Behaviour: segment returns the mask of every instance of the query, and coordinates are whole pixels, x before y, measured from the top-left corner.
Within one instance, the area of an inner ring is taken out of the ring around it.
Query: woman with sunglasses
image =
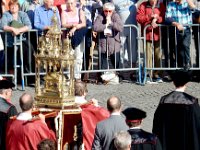
[[[98,15],[94,23],[94,31],[99,32],[100,36],[100,55],[101,61],[100,68],[103,69],[109,69],[108,58],[110,58],[112,66],[116,69],[120,67],[120,48],[121,44],[120,37],[120,32],[124,31],[123,30],[123,25],[122,21],[120,17],[115,11],[115,7],[113,3],[105,3],[103,6],[103,10],[102,14]]]

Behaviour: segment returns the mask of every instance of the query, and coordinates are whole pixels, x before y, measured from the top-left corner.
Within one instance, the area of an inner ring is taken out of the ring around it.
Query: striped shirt
[[[184,25],[185,24],[192,24],[192,13],[190,8],[189,5],[186,0],[181,0],[183,1],[179,4],[176,2],[170,2],[167,7],[166,14],[165,13],[166,22],[172,23],[173,22],[177,22]]]

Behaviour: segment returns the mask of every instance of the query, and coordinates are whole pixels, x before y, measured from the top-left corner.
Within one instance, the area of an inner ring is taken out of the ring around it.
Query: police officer
[[[7,80],[0,80],[0,119],[0,148],[1,150],[5,150],[5,138],[6,128],[6,124],[9,118],[12,116],[16,115],[17,113],[16,107],[12,104],[11,104],[10,100],[12,95],[12,87],[16,86],[11,82]]]
[[[132,107],[126,109],[122,112],[126,117],[126,122],[129,127],[128,133],[129,132],[132,138],[131,149],[133,150],[137,149],[144,150],[162,150],[160,142],[158,138],[154,134],[147,132],[142,129],[141,130],[141,125],[142,121],[146,116],[146,112],[143,111],[139,109]]]

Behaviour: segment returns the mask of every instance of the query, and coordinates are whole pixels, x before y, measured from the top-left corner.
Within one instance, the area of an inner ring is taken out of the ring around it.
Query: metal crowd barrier
[[[26,33],[28,35],[26,36],[28,43],[28,64],[28,68],[24,68],[23,52],[23,48],[22,44],[23,40],[23,34],[21,34],[18,38],[14,36],[14,44],[13,42],[14,50],[14,73],[8,71],[7,61],[7,33],[3,31],[0,31],[4,38],[3,38],[5,50],[4,70],[0,70],[0,75],[3,76],[8,77],[12,77],[13,80],[16,86],[15,88],[17,88],[17,84],[21,83],[22,87],[22,91],[27,83],[27,77],[30,76],[35,76],[35,71],[33,67],[35,63],[32,56],[33,55],[32,50],[31,44],[34,40],[35,37],[37,42],[33,45],[34,49],[37,49],[38,34],[38,30],[31,30]],[[128,41],[132,41],[132,38],[136,38],[137,46],[135,50],[134,49],[131,42],[128,43],[130,48],[129,48],[127,53],[130,55],[128,59],[129,65],[125,65],[123,59],[124,61],[124,57],[121,57],[120,59],[122,64],[119,69],[115,67],[113,68],[105,69],[101,69],[101,66],[98,64],[101,64],[100,55],[100,47],[98,44],[97,48],[94,48],[92,54],[91,62],[91,66],[88,68],[87,64],[85,62],[86,59],[88,59],[85,52],[84,53],[83,59],[84,59],[81,73],[93,73],[111,71],[121,71],[136,71],[138,74],[138,82],[141,83],[141,61],[140,52],[141,54],[140,45],[139,30],[137,26],[133,25],[125,25],[124,28],[126,28],[130,31],[129,34]],[[133,66],[132,56],[134,51],[136,51],[137,55],[138,55],[137,62],[138,66]],[[17,60],[17,52],[19,48],[20,54],[20,58],[19,56],[20,62],[19,64],[19,60]],[[124,56],[125,50],[124,51],[124,46],[122,45],[121,53]],[[133,29],[136,34],[132,36],[131,32]],[[32,33],[35,33],[36,36],[34,37],[31,36]],[[83,42],[85,43],[86,38],[84,38]],[[19,77],[21,77],[19,80],[18,75],[22,75]],[[20,68],[20,74],[18,69],[18,68]],[[86,46],[84,45],[84,50]],[[20,83],[19,81],[21,79]]]
[[[32,74],[32,72],[35,72],[32,67],[32,66],[35,62],[33,60],[33,53],[31,53],[31,38],[30,33],[32,32],[36,32],[37,34],[37,30],[30,30],[29,32],[18,35],[13,37],[13,45],[12,49],[13,51],[12,53],[10,48],[9,51],[9,55],[12,55],[13,53],[13,60],[8,60],[8,42],[12,39],[8,39],[8,34],[10,34],[10,33],[0,30],[4,45],[4,53],[1,54],[4,55],[4,59],[2,60],[1,61],[0,75],[4,77],[11,77],[15,85],[15,89],[17,89],[17,84],[21,84],[22,88],[23,91],[24,89],[25,82],[24,80],[26,76],[31,75],[35,75],[34,73]],[[24,52],[25,51],[27,55],[28,65],[30,65],[26,68],[24,68],[24,61],[23,57],[25,57],[27,56],[24,56]],[[12,63],[13,67],[9,66],[8,65],[8,61],[11,61],[10,66]],[[25,50],[24,50],[23,45],[24,43],[27,45]],[[12,56],[9,56],[10,57],[12,58]],[[29,38],[28,39],[28,40],[25,39]],[[12,68],[7,68],[10,67]],[[25,35],[26,33],[26,37]],[[20,78],[19,76],[20,74]]]
[[[176,30],[178,30],[173,26],[159,24],[158,26],[160,31],[160,38],[159,43],[160,41],[160,47],[159,47],[161,55],[160,67],[155,67],[154,48],[154,41],[152,41],[152,67],[147,67],[146,51],[146,34],[148,27],[152,26],[151,25],[147,25],[144,29],[143,31],[144,35],[144,40],[143,44],[144,50],[144,75],[142,83],[144,84],[146,83],[147,73],[149,71],[156,71],[154,70],[163,71],[167,71],[172,70],[183,69],[180,67],[178,67],[177,56],[177,38],[175,33],[173,36],[173,34],[170,29],[170,28],[174,30],[176,34]],[[199,54],[200,47],[198,41],[198,49],[195,49],[195,45],[192,31],[195,32],[191,29],[195,27],[197,28],[198,36],[198,37],[194,37],[199,39],[199,25],[200,24],[193,24],[191,25],[183,25],[186,27],[190,27],[191,33],[190,55],[190,61],[191,67],[190,65],[190,70],[198,70],[200,69],[199,65],[200,59],[199,57],[195,60],[197,52]],[[173,53],[176,55],[169,54],[172,53],[172,49],[173,50],[175,51]],[[153,29],[152,31],[152,37],[153,35]],[[171,58],[169,57],[173,57],[173,59]]]
[[[129,34],[128,38],[126,35],[126,42],[129,41],[127,44],[129,48],[125,49],[124,50],[124,45],[121,45],[121,48],[120,53],[121,53],[120,57],[120,61],[121,63],[119,68],[116,67],[116,59],[114,66],[110,66],[110,63],[108,69],[102,69],[101,62],[101,47],[99,44],[99,38],[97,44],[97,49],[94,49],[92,59],[91,57],[92,66],[87,71],[86,67],[87,68],[85,61],[84,62],[84,66],[81,72],[82,73],[93,73],[102,72],[100,73],[107,72],[117,72],[132,71],[136,71],[136,72],[138,75],[138,82],[141,83],[141,73],[140,68],[141,70],[140,63],[141,65],[140,51],[141,53],[140,47],[140,43],[139,41],[140,39],[138,35],[139,35],[139,30],[137,26],[133,25],[124,25],[124,29],[128,29],[129,30]],[[134,66],[132,64],[134,63],[132,59],[132,55],[134,55],[134,50],[138,57],[135,63],[138,65]],[[124,53],[128,53],[127,64],[125,64],[125,62]],[[132,39],[135,39],[136,44],[137,43],[135,47],[131,45],[133,45],[133,43],[131,43]],[[132,35],[133,35],[131,31],[134,30],[135,33],[133,37]],[[86,61],[86,58],[85,54],[84,52],[84,57]],[[109,58],[110,57],[107,57],[107,61]],[[116,57],[116,53],[115,51],[115,55]],[[99,60],[96,60],[97,59]]]
[[[24,73],[23,67],[21,67],[19,66],[23,66],[23,57],[22,40],[22,35],[20,35],[17,39],[16,35],[14,38],[13,45],[13,51],[14,49],[13,56],[13,70],[8,70],[8,63],[7,65],[8,59],[8,37],[8,33],[1,30],[0,32],[1,32],[2,39],[4,42],[4,58],[4,62],[1,62],[0,75],[4,77],[11,77],[15,85],[15,89],[17,89],[17,80],[18,72],[17,68],[21,68],[21,79],[22,89],[24,89],[23,84],[24,86],[24,77],[23,73]],[[19,51],[20,55],[20,60],[17,60],[17,51]],[[19,62],[19,63],[16,62],[20,61]]]

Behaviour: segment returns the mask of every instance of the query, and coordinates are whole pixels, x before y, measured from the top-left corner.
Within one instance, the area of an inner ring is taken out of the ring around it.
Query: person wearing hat
[[[130,107],[126,109],[122,112],[126,117],[126,122],[129,127],[129,129],[128,131],[132,138],[131,149],[133,150],[137,149],[144,150],[162,150],[162,148],[159,140],[157,136],[153,134],[143,130],[142,128],[141,130],[141,125],[142,121],[146,116],[146,112],[137,108],[131,107]]]
[[[156,110],[154,115],[153,124],[153,133],[157,135],[161,142],[163,150],[200,150],[200,108],[198,103],[198,99],[186,93],[185,94],[186,84],[190,81],[191,75],[190,71],[183,70],[179,70],[172,74],[172,79],[176,89],[168,94],[162,97]]]
[[[17,110],[15,106],[14,105],[10,103],[10,101],[12,94],[12,87],[16,86],[11,82],[7,80],[0,80],[0,150],[5,150],[5,144],[6,124],[10,117],[15,115],[17,114]]]

